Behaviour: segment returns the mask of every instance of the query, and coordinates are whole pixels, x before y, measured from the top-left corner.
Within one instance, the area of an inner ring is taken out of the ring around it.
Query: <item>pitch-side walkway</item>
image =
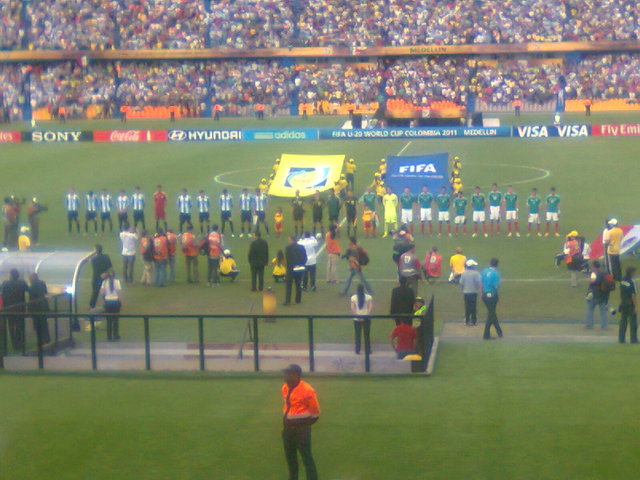
[[[195,371],[200,369],[199,347],[196,343],[152,342],[150,348],[150,357],[151,369],[155,371]],[[315,371],[321,373],[365,373],[365,361],[364,354],[356,355],[351,344],[317,344],[314,351]],[[252,344],[246,343],[240,355],[240,344],[210,344],[205,344],[205,369],[209,371],[230,372],[251,372],[254,368],[254,358]],[[145,349],[142,343],[119,342],[115,343],[97,342],[97,366],[99,370],[145,370]],[[304,344],[261,344],[259,355],[260,370],[278,372],[291,363],[298,363],[307,371],[310,367],[308,346]],[[45,357],[45,370],[91,370],[91,346],[85,342],[78,342],[75,347],[51,356]],[[397,359],[389,344],[373,344],[370,359],[370,372],[374,374],[411,374],[411,362]],[[30,356],[10,356],[4,358],[5,366],[8,370],[31,370],[37,368],[37,358]],[[438,340],[436,338],[426,374],[431,374],[437,353]]]
[[[588,343],[609,344],[617,342],[617,324],[611,324],[606,331],[597,326],[593,329],[586,329],[582,324],[561,324],[511,323],[501,323],[505,335],[501,342],[526,343]],[[441,342],[471,342],[482,341],[484,322],[474,327],[467,327],[461,322],[446,322],[441,337]],[[492,335],[496,336],[493,328]]]

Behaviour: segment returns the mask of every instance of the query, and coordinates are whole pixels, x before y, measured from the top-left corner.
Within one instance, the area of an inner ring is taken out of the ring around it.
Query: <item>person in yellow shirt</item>
[[[340,178],[336,183],[335,181],[335,189],[334,189],[339,198],[343,200],[345,197],[347,188],[348,188],[349,183],[346,178],[346,174],[342,174],[341,173]]]
[[[258,188],[261,194],[262,193],[267,194],[268,192],[269,186],[266,178],[262,178],[258,186]]]
[[[353,190],[354,189],[355,181],[356,164],[353,158],[349,158],[345,166],[345,169],[346,179],[349,185],[349,188]]]
[[[622,229],[618,225],[618,220],[615,218],[610,218],[607,223],[607,228],[603,234],[603,241],[605,253],[605,268],[607,272],[611,273],[613,277],[616,281],[620,281],[622,278],[620,259],[620,248],[624,234]]]
[[[369,207],[365,205],[362,216],[363,228],[365,237],[375,237],[374,222],[374,213]]]
[[[449,282],[454,283],[459,283],[460,277],[465,269],[465,265],[467,258],[463,253],[462,247],[457,247],[454,255],[452,255],[449,262],[451,269],[451,273],[449,277]]]
[[[378,203],[382,203],[383,198],[386,193],[386,187],[384,183],[384,181],[380,180],[375,186],[375,190],[378,201]]]
[[[227,277],[231,278],[232,283],[239,273],[236,262],[234,258],[229,249],[225,249],[222,256],[220,258],[220,267],[219,265],[220,272],[221,277]]]
[[[386,160],[387,159],[383,158],[381,159],[380,160],[380,164],[378,169],[381,176],[381,179],[384,181],[386,179],[387,167]]]
[[[384,209],[384,231],[382,237],[386,237],[398,229],[397,214],[398,198],[389,186],[388,188],[387,186],[386,193],[383,197],[382,201]]]
[[[286,263],[284,255],[283,250],[278,250],[276,256],[271,260],[272,270],[272,274],[274,279],[276,283],[284,282],[286,273]]]
[[[282,207],[278,207],[274,215],[274,230],[276,234],[276,238],[279,238],[283,232],[284,226],[284,218],[283,214]]]
[[[452,170],[455,170],[460,171],[462,168],[462,164],[458,155],[453,157],[452,166]]]
[[[30,231],[29,227],[23,226],[20,230],[20,234],[18,238],[18,245],[19,251],[26,251],[30,250],[31,246],[31,240],[29,235]]]
[[[463,189],[463,185],[460,178],[455,178],[452,184],[452,189],[454,194],[456,194],[462,191]]]

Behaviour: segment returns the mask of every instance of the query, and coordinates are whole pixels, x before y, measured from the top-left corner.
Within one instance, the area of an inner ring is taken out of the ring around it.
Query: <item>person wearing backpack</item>
[[[350,241],[349,246],[343,257],[349,261],[350,274],[342,294],[344,296],[348,295],[353,278],[357,275],[360,281],[364,286],[368,294],[372,295],[373,293],[369,284],[363,274],[362,267],[368,265],[369,261],[369,256],[365,249],[357,245],[357,241],[355,237],[351,236],[349,240]]]
[[[591,330],[594,326],[594,310],[598,307],[600,314],[600,321],[601,329],[606,330],[608,327],[608,307],[609,295],[612,290],[611,284],[613,280],[608,281],[601,269],[601,263],[596,259],[592,264],[592,271],[590,277],[590,282],[586,297],[587,302],[586,323],[585,327]],[[615,288],[615,282],[613,282],[613,288]]]

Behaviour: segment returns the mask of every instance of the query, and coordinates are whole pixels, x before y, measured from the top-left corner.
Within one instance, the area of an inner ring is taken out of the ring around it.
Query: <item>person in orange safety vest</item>
[[[320,415],[320,409],[315,390],[306,382],[301,380],[302,370],[298,364],[292,364],[283,370],[284,382],[281,391],[284,403],[283,408],[283,418],[284,426],[282,435],[285,455],[289,471],[289,480],[298,479],[298,462],[297,453],[299,452],[305,467],[307,480],[317,480],[318,476],[311,450],[311,425],[317,421]]]

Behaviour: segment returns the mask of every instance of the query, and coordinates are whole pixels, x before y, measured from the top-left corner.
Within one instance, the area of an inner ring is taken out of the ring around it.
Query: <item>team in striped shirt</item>
[[[146,229],[145,214],[147,200],[140,187],[136,187],[129,195],[123,188],[113,197],[105,187],[99,194],[90,190],[82,197],[73,189],[69,190],[65,198],[69,234],[73,233],[73,225],[80,234],[79,212],[82,204],[85,210],[85,234],[89,233],[90,227],[93,223],[93,232],[96,236],[99,230],[103,235],[106,230],[113,232],[112,210],[118,214],[118,229],[121,233],[131,227]],[[233,220],[232,221],[234,207],[238,207],[240,211],[241,238],[252,233],[253,228],[259,232],[261,224],[268,235],[269,228],[266,222],[266,211],[268,204],[268,195],[257,188],[253,194],[245,187],[237,198],[237,205],[234,196],[225,188],[218,198],[222,234],[228,224],[231,232],[231,236],[235,236]],[[211,198],[202,189],[193,197],[185,187],[176,198],[180,234],[187,226],[192,224],[192,212],[194,208],[197,213],[201,235],[211,231]],[[157,211],[158,192],[156,192],[153,199]],[[98,217],[101,221],[98,229]]]

